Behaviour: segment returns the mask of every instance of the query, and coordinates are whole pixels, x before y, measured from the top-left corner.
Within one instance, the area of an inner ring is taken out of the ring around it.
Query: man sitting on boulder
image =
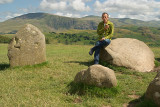
[[[89,54],[92,55],[94,53],[94,64],[99,64],[99,58],[100,48],[105,47],[103,46],[108,46],[110,44],[112,36],[113,36],[114,28],[114,26],[112,22],[108,20],[109,18],[109,17],[108,13],[104,13],[106,12],[102,13],[102,19],[103,21],[99,23],[97,30],[97,34],[99,35],[98,40],[93,48],[90,49]],[[93,52],[95,51],[95,53]]]

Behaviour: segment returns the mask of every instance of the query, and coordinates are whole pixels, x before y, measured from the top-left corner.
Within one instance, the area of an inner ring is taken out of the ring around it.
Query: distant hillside
[[[14,32],[24,25],[24,24],[29,23],[34,25],[38,27],[41,31],[46,32],[57,31],[61,31],[67,29],[96,29],[97,27],[97,22],[92,21],[84,20],[77,18],[62,17],[62,16],[53,15],[45,13],[30,13],[21,16],[10,19],[4,22],[1,22],[0,25],[1,26],[0,33],[5,33],[12,32],[10,33]]]
[[[88,16],[81,18],[72,18],[59,16],[51,14],[45,13],[28,13],[30,14],[25,14],[21,16],[10,19],[6,21],[0,23],[0,33],[14,33],[18,30],[25,24],[28,23],[32,24],[36,26],[43,32],[54,32],[52,31],[60,32],[64,30],[71,29],[77,29],[82,30],[87,29],[94,30],[96,29],[98,24],[101,20],[102,19],[98,16]],[[118,27],[128,25],[140,26],[155,27],[160,27],[160,21],[149,21],[147,22],[139,20],[124,18],[122,19],[114,18],[109,19],[114,23],[115,27]]]

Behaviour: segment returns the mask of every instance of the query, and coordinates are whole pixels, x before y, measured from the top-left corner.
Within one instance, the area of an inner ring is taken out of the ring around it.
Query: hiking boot
[[[91,49],[90,48],[89,55],[92,55],[93,54],[93,50]]]

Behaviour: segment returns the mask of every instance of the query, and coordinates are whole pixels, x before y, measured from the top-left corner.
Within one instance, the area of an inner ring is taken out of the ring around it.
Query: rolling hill
[[[39,28],[42,32],[59,31],[61,31],[67,29],[96,29],[97,23],[91,20],[91,21],[79,19],[80,18],[71,18],[65,17],[54,15],[53,15],[46,13],[31,13],[10,19],[4,22],[1,22],[0,25],[1,27],[0,32],[2,33],[15,32],[13,31],[17,30],[25,24],[28,23],[32,24]]]
[[[77,29],[82,30],[87,29],[94,30],[96,29],[98,24],[101,20],[102,19],[98,16],[88,16],[81,18],[72,18],[60,16],[55,15],[46,13],[28,13],[8,20],[3,22],[0,22],[0,32],[1,34],[6,33],[15,33],[21,27],[25,24],[28,23],[32,24],[36,26],[43,32],[54,32],[52,31],[60,32],[64,30],[71,29]],[[149,22],[134,19],[122,18],[123,19],[114,18],[110,18],[110,20],[114,23],[115,27],[128,26],[132,25],[135,26],[139,26],[156,27],[160,27],[160,21],[147,21]]]

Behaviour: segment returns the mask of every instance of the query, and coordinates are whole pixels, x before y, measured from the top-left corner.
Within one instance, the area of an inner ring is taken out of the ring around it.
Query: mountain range
[[[7,20],[3,22],[0,22],[0,32],[1,34],[6,33],[14,33],[18,31],[24,24],[29,23],[34,25],[39,28],[42,32],[61,32],[64,30],[74,29],[85,30],[89,29],[90,30],[96,30],[97,28],[98,23],[101,21],[101,17],[97,16],[88,16],[80,18],[72,18],[55,15],[47,13],[30,13],[26,14]],[[134,26],[156,27],[160,27],[160,21],[145,21],[133,19],[125,18],[110,18],[110,22],[111,21],[114,23],[115,27]]]

